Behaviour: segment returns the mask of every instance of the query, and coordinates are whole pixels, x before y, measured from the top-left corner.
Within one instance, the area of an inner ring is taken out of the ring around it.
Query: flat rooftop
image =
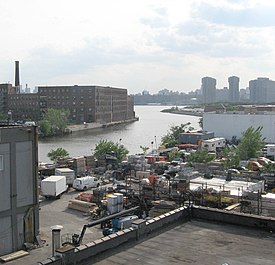
[[[119,264],[143,265],[178,264],[223,265],[221,264],[236,265],[274,265],[275,261],[274,247],[275,245],[275,235],[268,232],[245,227],[226,224],[221,224],[197,220],[193,220],[172,228],[162,233],[134,245],[130,244],[125,244],[109,252],[103,253],[100,256],[94,257],[89,261],[82,263],[87,265],[94,264],[100,265]]]

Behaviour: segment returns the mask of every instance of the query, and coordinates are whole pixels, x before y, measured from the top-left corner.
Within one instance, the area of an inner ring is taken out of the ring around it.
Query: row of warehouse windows
[[[37,97],[25,97],[17,96],[13,96],[9,98],[12,100],[25,100],[26,101],[28,100],[31,101],[40,99]]]
[[[68,99],[73,98],[71,99],[76,100],[77,98],[78,97],[72,96],[74,97],[64,96],[59,96],[53,95],[55,96],[48,96],[48,99]],[[82,96],[80,97],[79,98],[79,99],[83,100],[85,98]],[[92,96],[87,97],[90,99],[92,99]]]
[[[64,92],[68,93],[72,91],[74,93],[79,92],[84,93],[82,92],[87,91],[86,89],[84,90],[83,88],[79,89],[72,89],[72,90],[68,88],[64,89],[66,88],[56,89],[58,88],[42,88],[38,91],[40,91],[40,93],[66,93]],[[88,92],[91,93],[92,93],[93,90],[92,89],[88,89]]]
[[[24,102],[20,101],[22,102],[10,102],[10,105],[15,106],[15,105],[18,106],[18,105],[23,106],[21,105],[26,106],[27,105],[28,106],[32,106],[40,104],[37,102],[26,102],[22,101]]]
[[[80,111],[84,111],[86,109],[82,108],[81,107]],[[73,108],[72,112],[76,112],[78,110],[74,109]],[[90,109],[89,107],[88,111],[92,111],[91,107]]]

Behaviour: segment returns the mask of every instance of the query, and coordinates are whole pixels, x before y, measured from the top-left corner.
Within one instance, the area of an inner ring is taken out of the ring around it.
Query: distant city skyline
[[[275,54],[275,2],[265,0],[238,0],[230,1],[198,0],[182,1],[152,0],[130,1],[124,0],[112,1],[108,0],[96,1],[91,0],[65,1],[9,0],[11,1],[0,1],[1,15],[0,27],[2,35],[0,55],[0,83],[14,83],[14,61],[20,61],[20,80],[22,87],[27,87],[58,85],[99,85],[126,88],[131,95],[146,90],[155,93],[162,89],[174,90],[187,93],[200,88],[202,76],[213,76],[217,81],[217,88],[226,87],[228,76],[240,76],[240,88],[246,88],[250,80],[260,77],[267,77],[275,80],[274,68]]]

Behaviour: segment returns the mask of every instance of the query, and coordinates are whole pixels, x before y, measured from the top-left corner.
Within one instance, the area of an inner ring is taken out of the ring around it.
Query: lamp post
[[[8,112],[8,126],[12,120],[12,112],[10,109]]]
[[[156,136],[154,136],[155,141],[155,145],[156,151],[158,149],[157,144]]]

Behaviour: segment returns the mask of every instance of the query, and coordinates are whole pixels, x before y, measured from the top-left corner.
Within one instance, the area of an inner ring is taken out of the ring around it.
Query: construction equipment
[[[131,214],[139,209],[139,206],[137,206],[130,209],[122,211],[118,213],[113,214],[103,218],[90,222],[89,223],[84,225],[83,227],[80,235],[76,234],[73,234],[72,237],[72,242],[67,242],[63,243],[63,245],[67,245],[69,244],[74,246],[78,246],[81,245],[83,239],[87,228],[95,226],[99,224],[103,227],[105,224],[113,219]]]

